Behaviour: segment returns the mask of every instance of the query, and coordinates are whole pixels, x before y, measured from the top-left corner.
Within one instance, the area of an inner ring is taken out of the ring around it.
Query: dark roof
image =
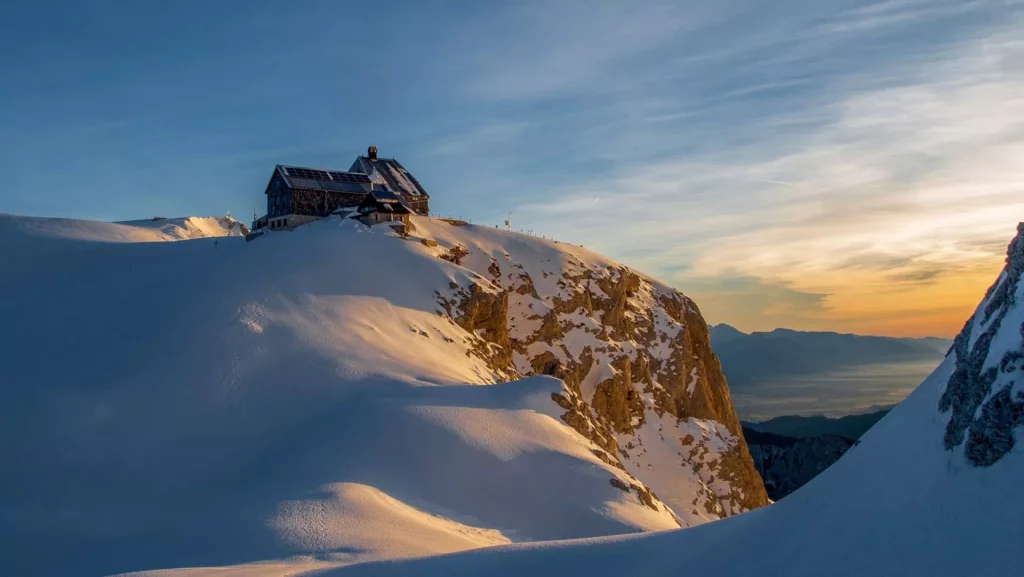
[[[370,178],[366,173],[337,171],[278,165],[276,169],[283,179],[288,187],[294,189],[306,189],[342,192],[366,193],[370,186]]]
[[[379,174],[390,189],[401,194],[411,196],[418,196],[429,198],[428,194],[415,177],[396,160],[392,158],[378,158],[374,159],[364,156],[359,156],[350,168],[350,172],[360,172],[368,175]]]
[[[408,205],[404,199],[390,191],[378,189],[375,189],[366,195],[358,208],[359,212],[371,212],[365,209],[371,209],[374,211],[395,214],[411,214],[414,212]]]
[[[406,201],[414,199],[424,200],[430,198],[417,179],[396,160],[392,158],[370,158],[366,156],[359,156],[347,172],[283,165],[276,165],[275,172],[289,189],[305,189],[349,193],[368,193],[372,188],[389,190],[396,193],[401,203],[411,210]]]

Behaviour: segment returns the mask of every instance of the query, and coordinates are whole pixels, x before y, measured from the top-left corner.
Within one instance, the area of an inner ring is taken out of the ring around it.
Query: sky
[[[694,298],[710,323],[726,322],[747,331],[780,327],[902,336],[954,335],[999,272],[1007,245],[1024,213],[1024,2],[968,0],[621,2],[559,0],[506,2],[444,1],[146,2],[15,0],[0,3],[0,212],[110,220],[229,213],[246,221],[265,205],[264,188],[276,163],[345,170],[370,143],[399,160],[428,188],[433,212],[496,225],[511,212],[514,228],[587,246],[660,278]]]

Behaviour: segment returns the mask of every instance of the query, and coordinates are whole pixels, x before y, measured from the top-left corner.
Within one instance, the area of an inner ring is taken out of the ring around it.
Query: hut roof
[[[292,189],[306,189],[342,192],[364,193],[369,190],[371,181],[368,174],[355,172],[346,172],[290,166],[277,165],[276,169],[283,179],[288,187]]]
[[[375,189],[367,194],[357,209],[361,213],[379,212],[399,215],[406,214],[411,214],[414,212],[399,195],[395,195],[392,191]]]

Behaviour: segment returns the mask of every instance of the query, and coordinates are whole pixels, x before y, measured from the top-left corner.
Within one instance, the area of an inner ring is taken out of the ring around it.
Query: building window
[[[287,226],[287,218],[286,218],[282,220],[282,224],[283,226]]]

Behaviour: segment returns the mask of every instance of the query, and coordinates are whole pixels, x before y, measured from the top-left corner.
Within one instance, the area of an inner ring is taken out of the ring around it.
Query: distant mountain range
[[[727,324],[720,324],[710,327],[712,347],[719,357],[730,386],[734,388],[749,387],[781,377],[800,376],[871,364],[895,363],[934,360],[937,365],[953,342],[949,339],[932,337],[920,338],[902,338],[845,334],[830,332],[807,332],[781,328],[768,332],[745,333]]]
[[[754,416],[791,397],[803,400],[818,399],[816,407],[823,410],[841,398],[873,393],[885,376],[846,380],[833,378],[836,373],[869,365],[881,366],[925,361],[923,371],[927,371],[930,360],[937,365],[951,344],[951,340],[938,338],[899,338],[855,335],[830,332],[805,332],[785,329],[747,334],[729,325],[721,324],[710,328],[712,345],[720,359],[731,388],[740,391],[735,397],[739,411],[749,408]],[[743,421],[743,432],[756,467],[764,480],[770,499],[779,500],[805,484],[833,464],[870,428],[889,412],[891,405],[873,411],[839,417],[787,415],[755,422]],[[788,406],[792,411],[806,404]]]
[[[759,432],[794,438],[804,438],[825,435],[838,435],[853,440],[857,440],[870,428],[889,412],[889,408],[875,412],[832,418],[820,415],[814,416],[798,416],[792,415],[776,417],[763,422],[742,422],[744,429],[750,429]]]

